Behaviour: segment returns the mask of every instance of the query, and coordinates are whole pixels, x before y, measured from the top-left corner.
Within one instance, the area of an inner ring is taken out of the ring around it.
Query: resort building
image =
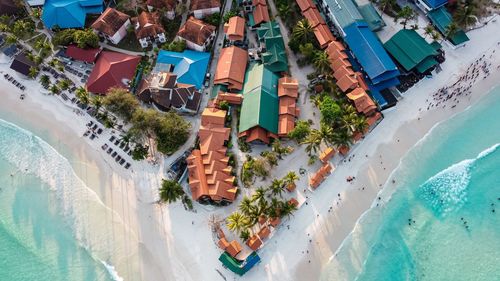
[[[115,9],[111,8],[107,8],[91,26],[95,32],[109,41],[113,44],[118,44],[127,34],[127,30],[131,23],[128,15],[121,12]]]
[[[298,96],[298,80],[297,80],[287,76],[278,79],[279,114],[278,127],[278,137],[287,137],[288,133],[292,131],[295,127],[295,122],[296,118],[300,115],[300,111],[296,103]]]
[[[384,44],[385,48],[389,53],[398,63],[405,72],[414,72],[422,74],[431,72],[439,63],[435,58],[439,55],[438,51],[414,30],[410,29],[402,29]]]
[[[152,72],[169,72],[175,74],[177,77],[177,82],[185,84],[193,85],[198,89],[202,88],[210,57],[210,53],[199,52],[188,50],[183,51],[185,52],[176,52],[161,50],[159,51],[156,64]]]
[[[253,28],[259,27],[262,23],[265,23],[270,21],[270,17],[266,0],[252,0],[252,12],[248,14],[249,22],[249,26]]]
[[[260,44],[260,48],[262,51],[261,58],[262,62],[267,68],[273,72],[277,73],[286,72],[288,71],[288,61],[285,47],[283,39],[278,23],[274,21],[264,23],[257,29],[257,33]]]
[[[316,189],[327,177],[332,171],[332,167],[329,163],[325,163],[316,173],[311,176],[309,180],[309,184],[312,189]]]
[[[278,86],[278,76],[268,69],[262,64],[252,64],[246,74],[246,77],[243,89],[243,101],[239,121],[239,132],[238,137],[244,137],[247,142],[260,142],[268,144],[272,138],[278,138],[278,127],[279,105],[277,90]]]
[[[332,158],[333,158],[336,153],[336,151],[335,149],[331,147],[327,147],[326,149],[321,152],[319,157],[320,161],[324,164],[329,162],[328,161]]]
[[[155,105],[155,107],[162,111],[168,111],[172,109],[182,112],[194,114],[198,112],[202,96],[193,85],[177,83],[177,75],[167,72],[157,72],[150,75],[145,79],[142,80],[137,92],[137,96],[141,101]]]
[[[319,12],[315,4],[310,0],[297,0],[297,4],[301,10],[302,15],[307,19],[309,23],[314,29],[314,33],[321,48],[325,48],[331,41],[336,40],[332,34],[323,18]]]
[[[449,2],[447,1],[449,0],[416,0],[415,3],[417,6],[425,12],[428,12],[432,10],[441,8],[442,7]]]
[[[154,43],[157,42],[163,43],[166,42],[165,31],[163,27],[160,22],[160,18],[157,12],[150,13],[143,11],[138,17],[132,18],[132,22],[134,26],[136,37],[139,41],[141,47],[145,48]]]
[[[0,15],[13,15],[18,13],[22,11],[22,6],[20,6],[13,0],[0,0]]]
[[[230,128],[224,127],[227,112],[213,107],[207,107],[203,112],[201,118],[201,124],[199,132],[199,148],[192,151],[191,155],[187,158],[188,168],[189,183],[193,199],[201,203],[214,203],[224,205],[233,202],[236,196],[237,188],[235,185],[235,178],[232,174],[232,168],[229,164],[229,157],[226,156],[227,147],[225,145],[229,139],[230,133]]]
[[[96,48],[84,49],[80,48],[73,44],[71,44],[66,48],[65,53],[66,56],[74,60],[84,62],[90,64],[94,64],[97,59],[98,55],[102,52],[102,48]]]
[[[183,26],[181,26],[177,34],[177,39],[185,41],[188,48],[199,52],[203,52],[207,50],[211,45],[215,37],[216,27],[206,23],[201,20],[197,19],[193,17],[190,17]]]
[[[231,42],[244,41],[245,35],[245,19],[241,17],[237,16],[234,16],[229,19],[228,23],[224,23],[224,31],[226,35],[226,38]]]
[[[116,87],[128,89],[129,88],[129,84],[134,77],[137,66],[141,59],[141,57],[128,55],[122,53],[107,51],[103,51],[99,56],[94,67],[87,80],[86,87],[89,92],[96,94],[105,94],[111,88]]]
[[[30,69],[34,67],[35,68],[37,67],[35,63],[27,58],[25,54],[21,53],[21,54],[16,55],[10,66],[10,69],[12,69],[21,74],[25,76],[29,76],[30,72]]]
[[[201,19],[216,13],[220,13],[220,6],[221,8],[220,0],[191,0],[190,10],[194,15],[197,19]]]
[[[53,27],[66,28],[82,28],[85,26],[86,14],[100,14],[103,10],[103,0],[47,0],[44,4],[41,18],[44,24],[48,29],[52,29]]]
[[[221,49],[220,55],[218,61],[214,79],[214,84],[219,84],[226,85],[226,88],[230,91],[241,91],[243,88],[245,73],[248,61],[248,52],[245,50],[234,46]]]
[[[364,90],[360,88],[356,88],[356,89],[347,94],[348,99],[354,102],[354,104],[358,112],[362,113],[367,116],[371,116],[372,115],[376,112],[377,108],[376,104],[373,101]]]
[[[175,17],[175,11],[177,4],[177,0],[147,0],[146,3],[149,12],[152,12],[156,10],[162,10],[168,19],[173,20]]]
[[[432,10],[427,13],[427,16],[433,25],[441,34],[445,37],[448,27],[453,21],[452,15],[448,12],[444,6]],[[469,39],[465,32],[460,28],[456,33],[450,36],[447,39],[451,44],[454,49],[463,45],[470,40]]]

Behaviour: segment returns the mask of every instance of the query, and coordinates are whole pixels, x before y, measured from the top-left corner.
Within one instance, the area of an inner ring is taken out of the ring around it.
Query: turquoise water
[[[96,206],[100,204],[95,197],[76,176],[67,160],[41,139],[22,129],[0,119],[0,280],[12,281],[55,280],[74,281],[113,280],[111,267],[101,261],[109,257],[101,251],[101,247],[108,247],[110,244],[96,245],[86,240],[92,230],[85,228],[90,226],[91,217],[84,215],[85,210],[91,210],[103,214]]]
[[[352,233],[322,273],[321,280],[353,280],[362,281],[385,280],[494,281],[500,280],[500,88],[496,88],[486,97],[470,109],[439,125],[404,158],[400,166],[393,174],[396,184],[396,191],[384,190],[380,196],[387,202],[380,207],[374,207],[364,215]]]

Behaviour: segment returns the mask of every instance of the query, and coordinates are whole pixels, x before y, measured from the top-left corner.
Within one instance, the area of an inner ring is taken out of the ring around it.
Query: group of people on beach
[[[461,75],[454,84],[440,88],[432,96],[432,100],[427,99],[426,102],[428,103],[427,110],[439,107],[446,108],[448,101],[453,101],[451,108],[455,108],[460,101],[459,98],[463,96],[468,96],[472,94],[471,88],[478,80],[487,78],[491,73],[492,62],[490,60],[496,52],[492,50],[488,57],[484,54],[468,67],[464,74]],[[497,45],[500,45],[499,41]],[[500,64],[497,68],[500,68]]]

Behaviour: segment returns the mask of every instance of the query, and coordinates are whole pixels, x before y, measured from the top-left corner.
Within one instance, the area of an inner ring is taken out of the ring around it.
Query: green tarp
[[[398,32],[384,44],[385,48],[391,55],[406,71],[410,71],[414,69],[421,73],[426,71],[438,63],[434,58],[438,53],[431,45],[414,30],[408,29],[403,29]]]

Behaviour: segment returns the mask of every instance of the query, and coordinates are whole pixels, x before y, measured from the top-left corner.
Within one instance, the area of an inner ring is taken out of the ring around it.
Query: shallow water
[[[112,231],[111,225],[121,223],[110,219],[112,212],[100,201],[98,196],[81,181],[74,172],[69,161],[47,143],[30,132],[0,119],[0,280],[18,281],[33,280],[119,280],[108,263],[116,255],[124,251],[119,237],[110,235]]]
[[[356,280],[360,281],[383,280],[500,280],[500,88],[496,88],[486,97],[470,109],[437,126],[426,138],[410,151],[394,174],[397,186],[394,193],[387,187],[382,193],[382,198],[388,202],[379,207],[374,207],[363,216],[353,232],[346,240],[337,254],[322,272],[321,280]]]

